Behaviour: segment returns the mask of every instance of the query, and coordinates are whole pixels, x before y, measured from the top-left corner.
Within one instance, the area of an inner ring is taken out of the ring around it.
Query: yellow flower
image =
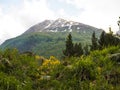
[[[45,71],[50,72],[56,67],[56,66],[60,64],[60,61],[54,57],[52,56],[48,59],[44,59],[43,63],[42,64],[38,69],[40,71],[47,72]]]

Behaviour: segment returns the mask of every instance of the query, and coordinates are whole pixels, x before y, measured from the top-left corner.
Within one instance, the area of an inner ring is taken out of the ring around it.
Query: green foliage
[[[63,52],[62,52],[65,48],[65,42],[64,44],[66,36],[70,33],[68,32],[42,32],[38,33],[38,32],[36,33],[24,34],[15,38],[10,39],[5,41],[0,47],[1,48],[3,49],[8,48],[16,48],[21,52],[31,51],[32,52],[36,54],[38,54],[42,56],[44,56],[48,58],[49,56],[53,56],[52,55],[57,57],[58,58],[62,57],[63,56]],[[73,43],[76,43],[81,42],[81,43],[83,46],[86,42],[89,45],[91,42],[91,40],[90,40],[93,30],[89,29],[87,30],[86,28],[86,30],[78,32],[71,32],[71,34],[73,38],[71,39],[73,39]],[[101,31],[102,30],[98,31],[100,30],[96,31],[96,36],[98,37],[100,35]]]
[[[76,57],[67,58],[62,62],[63,64],[62,64],[57,67],[53,70],[53,73],[49,74],[53,77],[52,78],[48,83],[48,81],[44,82],[44,85],[46,88],[48,90],[48,88],[50,89],[57,90],[59,87],[59,90],[118,90],[120,89],[119,85],[120,85],[119,79],[120,81],[120,68],[117,62],[117,65],[116,62],[111,60],[111,59],[112,58],[108,57],[114,53],[118,53],[120,48],[118,47],[110,47],[102,50],[98,50],[91,52],[89,56],[81,56],[80,58]],[[68,64],[64,64],[65,61]],[[118,69],[115,69],[116,68]],[[48,86],[45,86],[46,85]]]
[[[103,31],[100,36],[100,38],[98,42],[99,42],[100,49],[102,49],[109,46],[116,46],[120,44],[120,39],[112,34],[111,30],[110,33],[106,33]]]
[[[120,47],[118,46],[114,46],[112,47],[106,48],[102,50],[97,50],[93,51],[87,56],[82,55],[81,57],[74,57],[66,58],[63,60],[58,60],[54,57],[52,56],[48,59],[46,59],[37,55],[29,55],[25,53],[24,54],[20,54],[17,49],[7,49],[3,52],[4,51],[0,51],[0,90],[52,90],[101,90],[119,90],[120,88],[120,69],[119,62],[116,61],[115,58],[113,59],[113,55],[115,57],[115,54],[119,55],[118,59],[120,56],[118,53],[120,53]],[[39,66],[39,61],[41,61],[41,63]]]
[[[88,55],[90,51],[89,48],[90,47],[86,44],[83,48],[84,55]]]
[[[93,32],[91,40],[92,41],[91,50],[97,50],[98,49],[98,45],[96,35],[95,37],[95,32]]]
[[[91,31],[92,30],[84,30],[88,32],[86,33],[81,32],[83,31],[77,32],[73,32],[68,35],[66,42],[66,47],[63,46],[65,46],[63,41],[65,41],[65,38],[68,33],[69,32],[50,33],[52,32],[44,33],[45,32],[40,33],[36,33],[26,34],[10,40],[7,40],[1,47],[5,51],[0,51],[0,90],[120,90],[120,64],[119,66],[120,60],[120,39],[116,37],[113,33],[110,27],[110,33],[106,33],[103,31],[98,41],[96,36],[100,36],[97,33],[95,36],[95,32]],[[63,52],[65,56],[68,56],[62,60],[58,60],[53,56],[51,55],[62,56],[62,50],[65,49]],[[47,56],[52,56],[48,59],[35,54],[39,54]],[[84,48],[82,48],[83,43],[86,43],[84,42],[88,42]],[[91,51],[89,51],[89,47],[88,44],[92,43],[91,47]],[[90,35],[93,32],[91,42],[90,41]],[[20,53],[17,49],[11,49],[16,47],[20,50]],[[72,38],[72,34],[73,36],[75,38]],[[6,49],[5,50],[6,47],[10,49]],[[77,42],[81,42],[82,43],[77,43]]]
[[[100,38],[98,42],[99,42],[100,48],[102,48],[104,46],[105,42],[105,36],[104,38],[105,34],[105,31],[103,31],[100,36]]]
[[[82,55],[83,55],[83,51],[81,43],[77,44],[79,43],[75,43],[75,45],[72,41],[72,37],[71,34],[69,34],[66,41],[66,47],[64,51],[63,49],[63,53],[65,57],[69,57],[74,56],[78,57]]]
[[[70,33],[69,34],[66,41],[66,47],[64,51],[63,52],[64,55],[68,57],[69,57],[73,56],[74,52],[72,51],[74,50],[73,47],[72,37]]]
[[[33,56],[29,56],[25,54],[21,54],[17,52],[19,51],[16,49],[7,49],[3,52],[0,52],[0,90],[24,90],[29,89],[27,90],[32,90],[32,85],[33,81],[31,81],[35,78],[35,74],[37,69],[37,62],[35,62],[35,58]]]
[[[81,43],[77,44],[76,42],[73,48],[74,55],[72,56],[81,57],[79,56],[83,55],[83,51]]]

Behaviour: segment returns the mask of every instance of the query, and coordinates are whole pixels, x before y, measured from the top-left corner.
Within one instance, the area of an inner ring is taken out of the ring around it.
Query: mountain
[[[70,32],[71,32],[73,38],[73,42],[81,42],[83,45],[88,44],[88,46],[91,42],[91,37],[94,30],[98,38],[99,36],[103,30],[97,28],[84,24],[77,22],[64,20],[60,18],[56,20],[46,20],[33,26],[26,31],[21,35],[15,38],[9,39],[4,42],[0,47],[1,48],[3,49],[8,48],[16,48],[21,52],[23,52],[30,51],[40,55],[48,57],[52,55],[58,57],[62,56],[62,51],[65,47],[65,39]]]
[[[38,23],[38,24],[33,26],[24,33],[25,34],[33,32],[73,32],[71,31],[81,32],[79,31],[85,32],[85,30],[97,31],[98,29],[94,27],[87,25],[77,22],[65,20],[61,18],[60,18],[56,20],[46,20],[40,23]]]

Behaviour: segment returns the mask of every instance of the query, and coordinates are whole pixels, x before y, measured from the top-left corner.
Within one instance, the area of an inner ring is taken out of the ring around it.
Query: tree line
[[[66,46],[64,51],[63,49],[63,53],[65,57],[69,57],[73,56],[78,57],[84,54],[84,55],[88,55],[90,51],[99,50],[106,48],[110,46],[116,46],[120,45],[120,39],[116,34],[115,36],[111,30],[111,28],[109,28],[109,33],[107,33],[104,31],[102,32],[99,38],[96,38],[95,30],[94,32],[93,32],[91,40],[91,45],[87,45],[83,47],[82,48],[82,44],[80,42],[78,43],[73,43],[72,38],[72,36],[70,32],[66,39],[66,45],[65,43]]]

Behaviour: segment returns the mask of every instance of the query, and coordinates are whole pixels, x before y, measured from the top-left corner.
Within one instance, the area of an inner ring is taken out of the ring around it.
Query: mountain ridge
[[[97,30],[99,29],[92,26],[84,24],[79,22],[71,21],[60,18],[59,18],[55,20],[45,20],[29,28],[28,30],[24,32],[24,34],[28,33],[39,32],[70,32],[74,31],[78,32],[84,30],[88,28],[91,28],[95,30]]]

